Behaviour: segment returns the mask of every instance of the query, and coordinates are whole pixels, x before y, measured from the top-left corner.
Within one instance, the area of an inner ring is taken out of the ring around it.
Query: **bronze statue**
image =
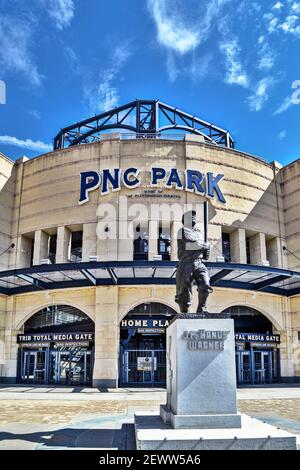
[[[181,313],[187,313],[191,304],[192,294],[192,287],[195,283],[198,288],[198,301],[197,314],[205,313],[207,299],[212,290],[210,284],[210,280],[207,268],[204,264],[202,260],[208,260],[210,252],[210,244],[196,227],[196,211],[190,211],[183,215],[182,219],[183,227],[178,233],[178,256],[179,262],[176,275],[176,295],[175,300],[179,305]]]

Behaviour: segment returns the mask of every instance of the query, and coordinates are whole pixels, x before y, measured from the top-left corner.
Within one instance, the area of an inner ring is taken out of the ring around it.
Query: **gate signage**
[[[17,335],[17,343],[28,344],[26,343],[39,342],[72,342],[93,341],[94,339],[94,333],[33,333],[29,334],[25,333]]]
[[[252,333],[238,333],[236,334],[235,335],[235,340],[239,342],[252,342],[261,343],[259,342],[266,343],[280,343],[280,335],[276,334],[272,334]]]
[[[148,371],[157,370],[157,358],[155,357],[137,357],[137,370],[140,371]]]
[[[158,319],[153,318],[143,319],[138,318],[134,319],[125,319],[121,321],[121,328],[152,328],[150,329],[157,328],[166,328],[169,324],[169,320],[156,318]]]

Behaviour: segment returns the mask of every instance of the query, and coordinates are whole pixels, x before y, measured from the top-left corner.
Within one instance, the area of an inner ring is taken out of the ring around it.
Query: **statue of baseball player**
[[[176,295],[175,300],[179,305],[181,313],[187,313],[191,304],[192,294],[192,287],[195,283],[198,289],[198,301],[197,314],[205,313],[206,309],[206,304],[209,294],[213,291],[210,285],[210,280],[207,267],[204,265],[203,260],[208,260],[210,252],[210,243],[206,240],[207,228],[207,215],[205,222],[205,237],[196,227],[196,211],[190,211],[183,215],[182,222],[184,227],[179,230],[177,239],[178,243],[178,256],[179,262],[176,275]],[[207,212],[207,205],[205,209]]]

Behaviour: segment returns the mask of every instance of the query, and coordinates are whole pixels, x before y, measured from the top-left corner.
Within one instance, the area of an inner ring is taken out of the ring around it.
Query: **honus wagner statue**
[[[195,315],[205,313],[207,300],[209,295],[212,291],[210,284],[210,280],[207,267],[204,265],[203,260],[208,260],[210,253],[210,244],[207,240],[207,201],[204,204],[204,235],[196,227],[197,222],[195,211],[190,211],[184,214],[182,218],[183,227],[179,231],[177,236],[178,248],[178,256],[179,262],[176,275],[176,294],[175,301],[178,303],[181,313],[187,313],[191,304],[192,296],[192,287],[196,283],[198,291],[198,306]]]

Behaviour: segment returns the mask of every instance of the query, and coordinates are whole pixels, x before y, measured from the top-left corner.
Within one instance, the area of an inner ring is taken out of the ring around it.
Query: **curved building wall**
[[[11,233],[12,215],[14,200],[15,183],[14,174],[15,174],[14,163],[2,154],[0,152],[0,254],[7,249],[11,242]],[[0,258],[0,269],[7,269],[9,261],[9,256],[10,252],[6,251]]]
[[[300,270],[300,215],[299,211],[300,203],[300,160],[297,160],[281,169],[281,180],[283,192],[284,214],[285,219],[286,235],[287,247],[291,253],[287,253],[288,264],[291,269]]]
[[[22,267],[29,261],[24,254],[26,241],[36,236],[40,239],[44,235],[35,233],[41,229],[50,234],[56,233],[59,240],[67,236],[61,227],[66,227],[72,231],[78,229],[84,231],[83,257],[86,261],[90,255],[96,255],[103,259],[107,259],[107,248],[114,259],[126,259],[126,253],[130,257],[126,243],[123,248],[121,243],[105,247],[96,241],[97,208],[104,203],[113,203],[117,205],[121,196],[130,196],[129,204],[140,202],[147,204],[160,202],[157,198],[141,197],[143,191],[150,188],[147,172],[153,167],[176,168],[183,179],[185,169],[195,169],[203,172],[224,173],[224,179],[219,183],[227,203],[222,205],[215,199],[210,199],[209,222],[209,238],[216,248],[212,250],[212,261],[221,253],[221,231],[229,232],[232,248],[232,261],[246,263],[246,237],[250,240],[253,264],[262,264],[268,260],[272,266],[280,266],[284,264],[280,250],[280,240],[285,237],[282,200],[280,185],[275,183],[275,177],[279,170],[277,167],[251,156],[232,150],[210,146],[191,140],[179,141],[149,140],[134,141],[113,140],[80,146],[50,153],[19,164],[17,174],[15,202],[13,217],[12,239],[18,244],[11,259],[11,267]],[[90,201],[83,205],[78,205],[80,177],[80,172],[90,170],[99,171],[116,168],[126,169],[133,166],[140,169],[141,186],[134,190],[129,190],[123,186],[120,192],[111,192],[107,195],[101,195],[99,191],[90,192]],[[163,203],[174,202],[184,204],[200,202],[203,198],[197,194],[173,189],[163,189],[166,195],[173,195],[174,199],[164,199]],[[35,253],[34,264],[39,264],[39,255]],[[116,214],[117,219],[122,220],[123,214]],[[63,261],[63,255],[59,253],[59,260]],[[18,239],[20,235],[26,235],[22,240]],[[121,223],[117,229],[122,230]],[[43,239],[39,242],[43,245]]]
[[[296,253],[299,249],[297,205],[298,197],[297,182],[300,174],[299,161],[284,168],[275,163],[271,164],[248,154],[205,144],[193,136],[186,136],[185,141],[146,139],[123,140],[111,137],[101,142],[79,146],[49,153],[30,160],[23,158],[14,163],[0,155],[0,206],[1,210],[0,229],[0,250],[7,248],[11,242],[17,246],[0,259],[0,269],[25,268],[48,260],[50,237],[55,236],[56,252],[54,262],[59,263],[69,262],[72,232],[82,232],[82,261],[89,261],[91,256],[101,261],[133,260],[133,244],[131,239],[123,239],[120,235],[131,223],[131,215],[122,210],[122,196],[126,196],[129,208],[138,202],[146,206],[144,221],[149,231],[149,262],[157,256],[157,234],[161,217],[149,211],[151,203],[184,204],[203,202],[206,197],[183,190],[156,188],[154,194],[149,182],[149,170],[153,167],[176,168],[182,180],[187,169],[225,174],[220,186],[227,204],[220,203],[216,197],[209,199],[209,219],[208,236],[213,246],[210,261],[215,261],[222,256],[222,236],[226,235],[230,243],[231,262],[300,269],[295,259],[283,255],[283,247],[287,241],[287,246]],[[95,321],[94,385],[115,386],[119,380],[119,323],[133,307],[144,302],[161,302],[177,310],[174,300],[175,287],[168,285],[143,285],[138,282],[134,286],[99,286],[39,291],[11,296],[0,295],[0,372],[4,378],[13,380],[16,376],[16,369],[18,349],[16,338],[26,320],[37,311],[50,305],[65,304],[78,308]],[[220,312],[231,306],[242,305],[257,309],[273,323],[273,332],[281,335],[280,353],[282,378],[300,377],[299,360],[300,301],[298,295],[290,298],[265,293],[217,287],[209,299],[209,311]],[[98,189],[89,193],[89,202],[79,205],[80,172],[129,167],[139,168],[141,185],[135,189],[129,189],[122,185],[121,190],[104,195]],[[117,238],[109,240],[99,239],[99,224],[103,216],[102,209],[107,202],[117,210],[111,221],[116,227]],[[175,214],[170,222],[171,240],[180,222],[181,217]],[[171,241],[171,260],[177,260],[176,241]],[[192,309],[197,307],[194,295]],[[164,194],[162,199],[156,194]]]

